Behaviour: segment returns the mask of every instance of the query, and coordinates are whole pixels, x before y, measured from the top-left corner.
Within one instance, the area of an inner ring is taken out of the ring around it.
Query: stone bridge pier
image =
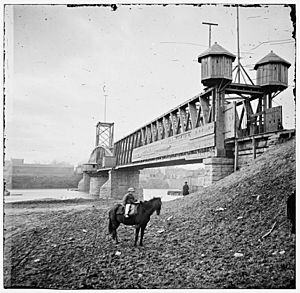
[[[212,158],[207,158],[203,160],[205,170],[204,183],[204,187],[209,186],[223,178],[231,174],[234,170],[234,159],[232,158],[220,157],[210,157]]]
[[[133,187],[136,191],[136,195],[138,195],[138,199],[143,199],[143,190],[139,184],[139,177],[140,171],[136,169],[112,169],[110,170],[105,170],[92,174],[84,173],[83,178],[79,185],[79,190],[87,192],[91,195],[95,196],[99,196],[99,198],[107,199],[111,198],[116,199],[122,199],[127,192],[129,187]]]
[[[139,199],[143,200],[143,190],[140,186],[139,181],[139,177],[140,171],[137,169],[112,169],[109,173],[109,178],[105,184],[101,187],[100,192],[100,197],[118,199],[122,199],[127,192],[129,187],[133,187],[134,188]]]

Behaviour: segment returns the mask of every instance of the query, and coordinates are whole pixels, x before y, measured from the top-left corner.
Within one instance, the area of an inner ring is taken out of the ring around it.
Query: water
[[[4,196],[5,203],[28,201],[40,200],[51,199],[61,200],[82,198],[86,199],[97,198],[95,197],[83,192],[78,191],[69,189],[12,189],[10,191],[10,196]],[[175,189],[144,189],[143,192],[144,196],[144,200],[148,200],[154,197],[161,197],[163,201],[169,201],[183,196],[175,196],[167,195],[167,191],[172,190],[177,190]]]
[[[183,197],[182,195],[180,196],[171,195],[167,195],[167,192],[172,190],[176,191],[179,189],[144,189],[143,192],[144,196],[144,200],[148,200],[154,197],[161,197],[162,201],[170,201],[179,198]]]
[[[95,198],[84,192],[75,191],[77,190],[65,189],[11,189],[13,190],[8,190],[10,191],[10,195],[9,196],[5,196],[4,199],[5,203],[14,202],[26,201],[39,200],[52,199],[61,200],[81,198]]]

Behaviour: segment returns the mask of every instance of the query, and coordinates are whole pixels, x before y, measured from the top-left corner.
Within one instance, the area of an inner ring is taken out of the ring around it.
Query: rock
[[[173,217],[173,215],[169,217],[168,216],[167,221],[170,221]]]
[[[245,255],[241,253],[236,253],[235,252],[234,257],[243,257]]]
[[[119,252],[118,250],[115,254],[116,256],[120,256],[121,254],[120,250]]]
[[[285,251],[283,250],[278,253],[282,255],[285,254]]]
[[[225,208],[220,207],[220,208],[215,209],[215,211],[223,211],[227,209]]]
[[[160,230],[158,230],[157,233],[161,234],[162,233],[166,230],[162,229]]]
[[[83,229],[82,231],[85,233],[87,233],[87,230]]]
[[[237,218],[238,220],[243,219],[243,216],[240,216]]]

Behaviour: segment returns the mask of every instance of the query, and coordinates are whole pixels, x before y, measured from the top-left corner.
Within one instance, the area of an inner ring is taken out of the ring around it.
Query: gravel
[[[10,204],[5,206],[4,288],[83,289],[198,289],[207,288],[211,289],[236,288],[248,289],[295,288],[295,236],[290,233],[290,224],[286,217],[286,199],[296,186],[295,140],[293,139],[283,144],[276,145],[246,167],[234,173],[213,185],[186,197],[169,202],[164,202],[160,216],[153,214],[145,232],[143,247],[133,247],[134,239],[134,228],[121,225],[118,230],[120,244],[116,245],[108,234],[108,212],[114,201],[93,200],[87,201]]]

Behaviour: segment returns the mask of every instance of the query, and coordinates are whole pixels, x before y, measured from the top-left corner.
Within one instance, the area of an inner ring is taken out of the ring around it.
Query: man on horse
[[[129,189],[128,187],[128,194],[127,192],[123,198],[123,204],[125,207],[125,213],[124,215],[127,219],[128,215],[130,209],[130,205],[136,202],[137,200],[135,196],[134,197],[134,192],[135,192],[134,188],[130,187]]]

